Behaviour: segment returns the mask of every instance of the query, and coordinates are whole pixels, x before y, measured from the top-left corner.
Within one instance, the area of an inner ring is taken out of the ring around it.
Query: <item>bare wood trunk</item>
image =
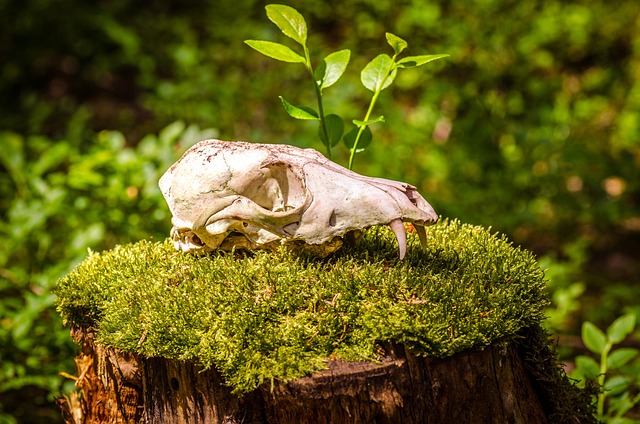
[[[380,363],[347,363],[332,361],[328,370],[285,384],[278,384],[273,392],[263,391],[269,423],[305,422],[322,423],[530,423],[547,423],[545,413],[516,349],[512,347],[491,347],[482,351],[467,353],[444,359],[416,357],[397,345],[393,352]]]
[[[94,333],[88,329],[75,329],[71,330],[72,338],[81,345],[81,350],[76,357],[75,361],[79,376],[76,384],[80,390],[80,396],[74,396],[64,415],[69,418],[73,417],[73,422],[67,418],[67,422],[98,423],[132,423],[143,422],[144,407],[142,402],[141,379],[139,368],[138,358],[133,354],[103,347],[94,342]]]
[[[84,347],[76,360],[79,374],[78,385],[83,394],[75,408],[76,423],[315,423],[548,423],[545,412],[518,351],[513,345],[493,347],[444,359],[416,357],[400,346],[388,347],[389,354],[380,363],[329,361],[327,369],[288,383],[278,382],[267,384],[252,392],[241,396],[232,394],[215,369],[203,370],[195,363],[157,358],[148,358],[102,347],[94,343],[92,331],[74,330],[73,336]]]

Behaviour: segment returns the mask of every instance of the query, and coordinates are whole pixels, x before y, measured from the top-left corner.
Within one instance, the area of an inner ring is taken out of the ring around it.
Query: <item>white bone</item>
[[[271,248],[281,243],[302,242],[321,257],[338,249],[344,236],[372,226],[390,224],[398,239],[401,259],[406,252],[406,238],[402,221],[413,223],[422,244],[426,244],[425,226],[437,222],[437,214],[426,200],[409,184],[383,179],[362,176],[330,161],[313,149],[302,149],[291,146],[205,140],[192,147],[160,179],[159,185],[173,215],[171,236],[177,249],[187,251],[244,248]]]
[[[427,244],[426,233],[424,226],[414,223],[414,227],[419,237],[420,242],[422,247],[425,249],[427,248]]]
[[[406,253],[406,235],[404,227],[402,222],[400,218],[392,220],[389,224],[397,239],[399,247],[399,259],[403,259]]]

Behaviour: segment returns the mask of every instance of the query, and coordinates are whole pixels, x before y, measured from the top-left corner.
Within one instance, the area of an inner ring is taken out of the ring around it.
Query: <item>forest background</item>
[[[560,355],[567,364],[585,349],[579,333],[586,319],[604,328],[623,313],[640,313],[640,11],[635,0],[546,0],[332,0],[290,2],[308,19],[312,57],[317,63],[329,52],[349,47],[353,55],[345,76],[326,94],[325,109],[349,119],[360,119],[370,97],[359,81],[359,70],[376,55],[390,52],[384,35],[387,30],[409,41],[411,55],[446,53],[451,57],[399,73],[394,85],[382,93],[376,107],[387,122],[373,125],[374,143],[356,158],[356,173],[410,182],[428,199],[440,215],[506,233],[513,242],[537,254],[549,280],[549,329],[558,339]],[[0,0],[0,330],[0,423],[60,421],[53,398],[73,388],[73,380],[59,373],[75,374],[72,358],[77,350],[55,310],[54,284],[88,253],[147,238],[164,239],[170,230],[170,215],[156,184],[159,177],[192,143],[211,137],[324,149],[316,139],[317,124],[290,120],[277,96],[313,107],[313,90],[304,69],[267,59],[243,44],[245,39],[286,40],[265,17],[265,1],[245,0],[136,2],[132,1],[34,0],[26,3]],[[348,149],[335,149],[333,161],[346,165]],[[638,333],[625,343],[638,346]]]

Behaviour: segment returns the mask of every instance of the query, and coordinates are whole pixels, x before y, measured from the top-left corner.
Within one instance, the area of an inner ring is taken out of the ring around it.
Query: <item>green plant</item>
[[[51,290],[57,280],[87,255],[87,248],[103,250],[116,244],[155,236],[164,238],[169,230],[170,215],[157,184],[158,178],[178,157],[183,150],[203,138],[213,135],[212,131],[176,122],[169,125],[157,135],[150,134],[134,147],[127,146],[124,135],[116,131],[103,131],[88,137],[76,136],[71,128],[66,140],[54,140],[41,136],[24,137],[16,133],[0,132],[0,168],[7,172],[0,172],[0,309],[0,420],[10,421],[14,415],[17,422],[51,422],[59,415],[53,407],[53,398],[70,389],[74,385],[60,376],[60,372],[73,373],[73,355],[77,349],[53,307],[55,297]],[[17,401],[29,398],[29,403]]]
[[[555,333],[561,332],[565,333],[578,326],[586,318],[575,317],[581,310],[581,297],[585,291],[586,285],[582,279],[581,273],[585,266],[587,258],[587,244],[584,239],[566,245],[563,249],[561,259],[556,252],[550,252],[539,258],[539,264],[545,271],[545,275],[548,281],[548,287],[553,302],[547,311],[547,319],[544,325]]]
[[[285,109],[290,116],[297,119],[319,121],[318,136],[326,148],[327,156],[331,159],[331,151],[342,139],[350,152],[348,168],[352,170],[355,154],[365,149],[372,141],[372,134],[369,125],[379,122],[384,122],[384,116],[372,117],[373,109],[381,92],[391,84],[396,77],[398,69],[416,67],[449,56],[445,54],[409,56],[399,59],[398,57],[408,46],[407,41],[387,31],[386,36],[388,44],[394,49],[394,55],[380,54],[368,63],[361,72],[361,83],[373,93],[363,120],[352,120],[355,127],[344,135],[344,119],[336,114],[325,115],[323,103],[323,90],[336,83],[346,70],[351,54],[349,49],[340,50],[327,55],[319,66],[314,69],[307,44],[307,25],[305,19],[296,9],[285,5],[271,4],[266,6],[267,16],[284,34],[299,44],[303,50],[301,54],[282,44],[263,40],[248,40],[244,42],[257,51],[274,59],[290,63],[300,63],[304,65],[313,82],[318,111],[306,106],[295,106],[280,96]]]
[[[601,390],[597,397],[597,418],[607,423],[623,424],[637,422],[624,417],[632,408],[640,402],[640,394],[633,394],[633,387],[640,383],[640,367],[629,365],[640,358],[638,349],[627,347],[613,348],[613,346],[622,342],[634,331],[636,323],[636,314],[629,313],[615,320],[604,332],[591,322],[585,321],[582,327],[582,339],[588,350],[599,356],[599,362],[591,356],[581,355],[575,358],[576,367],[571,376],[584,382],[587,379],[596,379]]]

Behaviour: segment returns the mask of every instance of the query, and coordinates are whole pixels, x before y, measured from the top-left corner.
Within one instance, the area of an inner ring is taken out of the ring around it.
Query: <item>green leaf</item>
[[[322,78],[315,78],[320,80],[320,88],[323,89],[332,85],[342,76],[345,71],[350,59],[350,50],[345,49],[329,54],[323,61],[323,66],[317,69],[323,72]]]
[[[631,377],[619,375],[609,378],[605,381],[603,389],[611,395],[615,396],[627,390],[631,383]]]
[[[276,4],[270,4],[265,7],[268,18],[287,36],[304,46],[306,44],[307,36],[307,26],[304,17],[295,9],[289,6]]]
[[[23,137],[17,134],[9,132],[2,132],[0,136],[1,145],[4,146],[0,150],[0,163],[9,169],[14,167],[18,168],[22,167],[25,160],[24,148],[25,144]]]
[[[609,424],[637,424],[637,420],[633,418],[619,417],[615,417],[610,420],[606,422]]]
[[[385,35],[388,43],[393,48],[396,55],[400,54],[406,47],[407,49],[408,44],[405,40],[391,33],[387,32]]]
[[[583,355],[580,355],[575,358],[576,370],[580,375],[585,377],[593,379],[597,378],[600,372],[600,367],[596,360],[591,357]]]
[[[605,334],[598,328],[592,323],[587,321],[588,322],[583,323],[582,330],[582,338],[584,343],[589,350],[597,354],[602,354],[605,348],[607,341]]]
[[[343,119],[339,116],[335,114],[330,114],[325,117],[325,123],[327,130],[329,140],[327,140],[320,124],[318,131],[318,135],[325,146],[329,145],[331,147],[335,146],[341,141],[344,130],[344,123]]]
[[[318,114],[313,109],[306,107],[298,107],[291,104],[287,101],[281,96],[279,96],[287,113],[294,118],[304,120],[319,120]]]
[[[2,132],[0,135],[0,160],[0,165],[4,166],[16,185],[19,196],[24,195],[28,189],[27,181],[29,176],[27,169],[24,165],[26,156],[24,151],[25,141],[23,137],[17,134],[9,132]]]
[[[372,140],[372,133],[368,126],[363,129],[356,149],[356,153],[362,152],[365,148],[369,146]],[[352,149],[355,143],[356,139],[359,129],[359,127],[355,127],[345,135],[344,140],[345,145],[350,149]]]
[[[435,55],[428,55],[410,56],[403,58],[396,63],[396,68],[408,68],[420,66],[435,60],[436,60],[450,56],[447,54],[439,54]]]
[[[374,123],[381,122],[385,122],[384,116],[380,116],[376,118],[365,121],[362,121],[354,119],[352,122],[357,126],[366,126]]]
[[[636,357],[637,357],[639,352],[638,349],[632,348],[620,348],[612,352],[607,358],[607,367],[613,369],[618,368],[624,365]]]
[[[628,335],[632,333],[635,327],[636,321],[635,313],[630,313],[616,319],[607,329],[607,336],[609,340],[612,344],[616,344],[622,342]]]
[[[41,176],[46,172],[54,169],[68,159],[70,155],[71,149],[70,145],[66,143],[58,143],[51,146],[47,151],[47,155],[41,155],[33,165],[30,170],[33,176]],[[7,146],[3,146],[0,150],[4,150]],[[0,159],[2,155],[0,151]]]
[[[305,58],[288,47],[278,43],[261,40],[245,40],[244,42],[251,47],[262,54],[277,60],[290,63],[304,63],[306,62]]]
[[[183,133],[186,127],[184,121],[175,121],[164,128],[160,131],[158,137],[160,142],[168,146],[172,145]],[[116,146],[120,145],[124,146],[125,142],[125,139],[123,135],[118,133],[110,132],[109,134],[109,138],[112,143],[116,142]],[[117,148],[118,150],[121,148]]]
[[[391,84],[395,78],[396,72],[392,58],[385,54],[380,54],[367,64],[361,72],[361,80],[363,85],[368,89],[374,92],[380,92]]]
[[[634,402],[631,398],[630,392],[626,391],[620,395],[613,398],[610,398],[610,402],[608,412],[608,416],[614,416],[619,417],[627,413],[640,399],[639,396]],[[607,421],[607,424],[621,424],[626,422],[624,421],[618,421],[620,420],[615,418],[612,420]],[[637,420],[629,422],[631,424],[638,424]]]

